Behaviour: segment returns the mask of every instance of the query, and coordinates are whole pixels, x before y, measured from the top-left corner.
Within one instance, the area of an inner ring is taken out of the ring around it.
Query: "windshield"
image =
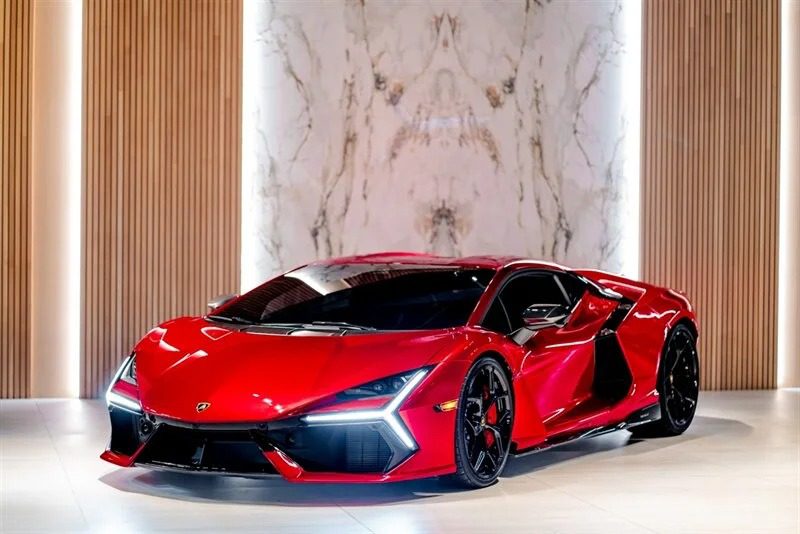
[[[495,271],[488,269],[456,268],[448,266],[424,266],[393,264],[340,264],[336,265],[311,265],[286,274],[266,283],[247,293],[211,317],[235,322],[259,324],[327,324],[385,330],[439,329],[465,325]]]

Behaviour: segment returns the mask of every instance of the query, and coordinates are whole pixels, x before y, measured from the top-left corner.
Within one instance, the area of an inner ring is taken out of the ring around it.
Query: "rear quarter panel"
[[[632,309],[618,330],[618,338],[629,364],[634,380],[633,389],[630,394],[631,407],[635,409],[653,402],[657,395],[656,386],[661,353],[669,332],[680,322],[687,322],[697,335],[699,330],[695,312],[688,298],[674,290],[632,280],[600,271],[586,270],[579,273],[608,288],[616,291],[634,302]]]

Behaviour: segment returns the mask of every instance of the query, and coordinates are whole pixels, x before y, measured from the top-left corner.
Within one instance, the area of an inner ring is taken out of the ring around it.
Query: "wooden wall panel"
[[[30,292],[30,187],[31,167],[30,162],[32,17],[32,2],[28,0],[1,0],[0,5],[0,318],[0,398],[27,397],[30,389],[30,335],[29,314]]]
[[[138,338],[156,323],[175,316],[203,313],[208,297],[238,290],[240,266],[241,0],[84,0],[84,178],[82,396],[100,395],[117,366]]]
[[[775,388],[776,384],[777,265],[780,25],[778,0],[647,0],[644,4],[642,114],[642,278],[686,292],[696,306],[701,326],[700,344],[702,384],[705,389]]]

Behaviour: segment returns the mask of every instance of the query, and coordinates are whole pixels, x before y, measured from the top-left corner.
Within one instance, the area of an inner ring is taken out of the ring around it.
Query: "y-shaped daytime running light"
[[[383,421],[409,450],[417,449],[417,444],[400,419],[397,410],[402,403],[426,375],[429,371],[423,369],[414,374],[392,400],[382,410],[367,410],[313,414],[304,416],[303,420],[309,424],[341,424]]]
[[[139,403],[133,399],[110,390],[106,394],[106,402],[111,405],[130,411],[137,413],[141,413],[141,407]]]
[[[122,375],[127,369],[131,361],[132,357],[128,356],[123,362],[116,373],[107,390],[105,395],[105,399],[108,405],[112,405],[123,409],[137,413],[141,413],[141,406],[138,401],[113,391],[113,387],[119,380]]]

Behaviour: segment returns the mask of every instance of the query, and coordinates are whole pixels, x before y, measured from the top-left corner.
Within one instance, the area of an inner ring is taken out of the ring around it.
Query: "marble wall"
[[[245,6],[243,133],[243,287],[250,287],[272,274],[316,258],[388,250],[424,251],[447,255],[514,254],[620,271],[626,222],[632,215],[624,177],[627,120],[623,81],[625,3],[609,1],[430,2],[366,2],[249,2]]]

